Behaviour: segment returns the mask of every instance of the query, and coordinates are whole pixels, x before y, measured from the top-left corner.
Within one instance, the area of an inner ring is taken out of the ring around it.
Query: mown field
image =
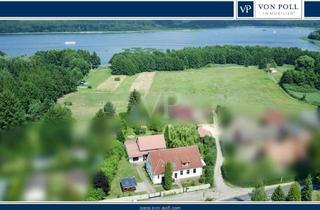
[[[287,95],[277,84],[283,70],[293,67],[289,66],[284,66],[279,68],[278,72],[273,74],[267,73],[252,66],[246,67],[235,65],[212,65],[212,66],[200,69],[180,72],[157,72],[155,78],[148,96],[148,101],[155,101],[159,95],[177,95],[180,100],[190,100],[194,103],[216,105],[224,105],[229,107],[238,112],[243,111],[250,114],[258,114],[269,108],[276,108],[291,113],[312,108],[312,106],[292,98]]]
[[[198,105],[207,104],[214,106],[218,105],[224,105],[229,107],[236,111],[245,111],[251,114],[258,114],[268,108],[276,108],[291,113],[314,108],[312,106],[289,96],[276,84],[283,71],[294,67],[288,65],[278,68],[278,73],[267,73],[252,66],[246,67],[235,65],[211,65],[205,68],[175,72],[156,72],[152,82],[150,90],[145,98],[150,106],[154,105],[161,96],[174,96],[181,101],[190,101]],[[111,91],[101,90],[96,89],[100,84],[107,80],[110,75],[110,69],[102,68],[90,72],[86,79],[93,88],[79,88],[77,92],[68,95],[61,99],[59,103],[72,102],[71,108],[74,118],[79,122],[88,122],[103,105],[108,101],[112,101],[116,107],[118,112],[125,111],[131,86],[139,75],[130,76],[126,77],[116,89]]]

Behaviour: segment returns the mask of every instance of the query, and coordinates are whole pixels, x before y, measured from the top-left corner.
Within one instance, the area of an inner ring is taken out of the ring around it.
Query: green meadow
[[[281,89],[277,83],[282,71],[293,67],[289,66],[284,66],[279,68],[278,72],[274,73],[268,73],[253,66],[247,67],[236,65],[211,65],[208,67],[194,70],[190,70],[179,72],[157,72],[148,96],[148,101],[155,101],[159,95],[176,95],[181,100],[188,100],[199,105],[204,104],[208,104],[213,106],[220,105],[224,105],[229,107],[236,111],[242,111],[248,114],[258,114],[269,108],[275,108],[290,113],[312,108],[312,106],[292,98]]]
[[[210,105],[213,107],[217,105],[224,105],[229,107],[235,111],[246,111],[251,114],[258,114],[269,108],[276,108],[289,113],[293,113],[314,108],[311,105],[293,98],[288,95],[281,89],[277,83],[280,78],[283,71],[294,67],[286,65],[282,67],[278,67],[276,73],[268,73],[253,66],[247,67],[236,65],[210,65],[204,68],[170,72],[157,72],[154,78],[150,89],[145,99],[148,105],[153,106],[159,99],[159,97],[174,96],[179,100],[201,105]],[[105,91],[97,90],[96,87],[107,79],[110,75],[110,69],[106,68],[99,68],[101,69],[91,71],[86,80],[93,88],[80,88],[75,92],[60,99],[59,103],[69,102],[73,103],[70,107],[73,113],[74,118],[79,122],[88,122],[95,114],[107,101],[111,101],[116,107],[118,112],[124,112],[126,109],[130,88],[137,75],[126,77],[116,90],[110,91]]]

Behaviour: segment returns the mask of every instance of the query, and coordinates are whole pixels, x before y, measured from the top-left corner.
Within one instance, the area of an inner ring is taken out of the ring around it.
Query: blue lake
[[[175,49],[194,46],[221,45],[229,44],[232,45],[261,45],[273,47],[296,47],[311,50],[319,50],[320,47],[313,44],[307,41],[302,40],[301,37],[308,35],[313,29],[309,28],[283,28],[261,27],[230,27],[228,28],[221,28],[202,30],[168,31],[150,32],[130,32],[108,33],[89,33],[67,34],[24,34],[0,35],[0,50],[12,56],[23,55],[31,55],[37,51],[43,50],[69,48],[82,49],[92,51],[96,51],[101,58],[103,63],[107,63],[113,54],[127,48],[154,48],[163,50],[166,49]],[[66,42],[75,42],[72,44],[66,44]]]

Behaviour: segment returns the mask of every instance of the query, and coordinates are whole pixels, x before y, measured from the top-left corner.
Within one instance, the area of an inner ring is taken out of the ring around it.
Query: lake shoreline
[[[309,39],[307,36],[304,36],[300,38],[303,39],[301,40],[307,41],[315,45],[320,47],[320,40]]]
[[[180,31],[195,31],[210,30],[217,29],[238,28],[267,28],[265,29],[276,28],[280,29],[287,28],[296,28],[313,29],[315,28],[310,27],[303,27],[299,26],[293,27],[273,26],[249,26],[244,25],[240,26],[225,26],[221,27],[203,28],[192,28],[194,29],[179,28],[173,29],[175,28],[165,29],[153,29],[147,30],[149,29],[139,30],[133,30],[105,31],[77,31],[71,32],[73,31],[59,32],[28,32],[8,33],[1,33],[0,31],[0,36],[3,35],[57,35],[62,34],[60,35],[73,34],[110,34],[129,33],[127,34],[134,33],[142,33],[163,32],[168,32],[173,31],[171,32]]]
[[[107,64],[114,54],[127,49],[151,49],[164,50],[171,49],[173,50],[188,47],[200,47],[222,45],[230,45],[253,46],[258,45],[272,47],[296,47],[313,51],[319,51],[319,47],[307,41],[302,40],[301,37],[310,33],[314,29],[303,27],[298,28],[296,27],[279,27],[233,26],[215,28],[205,29],[150,30],[138,31],[88,31],[84,32],[32,33],[4,34],[0,34],[0,50],[11,56],[28,56],[32,55],[38,51],[43,51],[53,49],[67,49],[67,48],[87,50],[91,52],[95,51],[101,58],[102,63]]]

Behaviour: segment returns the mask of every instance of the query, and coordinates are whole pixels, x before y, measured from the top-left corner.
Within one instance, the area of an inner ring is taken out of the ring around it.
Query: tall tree
[[[313,186],[312,179],[311,175],[307,175],[309,176],[305,179],[305,184],[301,191],[301,200],[304,201],[312,201],[312,196]]]
[[[25,118],[25,113],[17,97],[10,91],[6,90],[0,93],[0,131],[15,127],[20,125],[24,122]]]
[[[188,146],[193,145],[198,143],[200,139],[195,125],[194,124],[184,123],[180,123],[182,124],[178,124],[167,126],[165,133],[165,137],[168,147],[175,147]]]
[[[295,68],[296,70],[305,71],[313,70],[315,66],[315,62],[314,58],[311,57],[307,55],[302,55],[304,56],[300,56],[296,61],[295,64]]]
[[[172,180],[173,182],[172,177],[173,173],[172,168],[172,164],[169,162],[168,161],[165,165],[165,170],[164,179],[163,188],[166,190],[170,190],[172,187]]]
[[[102,171],[98,171],[100,172],[97,172],[97,175],[96,173],[93,180],[93,184],[94,188],[101,188],[107,195],[110,189],[110,185],[108,179],[108,178]]]
[[[267,201],[268,199],[267,195],[263,186],[258,186],[254,188],[251,194],[251,201]]]
[[[291,186],[287,195],[286,200],[287,201],[301,201],[301,199],[300,184],[298,182],[294,182]]]
[[[101,63],[100,57],[99,57],[95,51],[94,51],[90,58],[91,64],[92,62],[92,67],[94,68],[98,67]]]
[[[130,94],[129,99],[127,110],[128,114],[134,107],[138,108],[139,104],[140,106],[141,100],[141,95],[138,91],[134,89]]]
[[[286,200],[285,195],[283,191],[281,186],[279,185],[274,191],[271,197],[271,200],[274,201],[284,201]]]
[[[109,100],[105,105],[103,109],[103,110],[106,115],[106,117],[111,118],[113,118],[116,112],[114,105],[113,105]]]

